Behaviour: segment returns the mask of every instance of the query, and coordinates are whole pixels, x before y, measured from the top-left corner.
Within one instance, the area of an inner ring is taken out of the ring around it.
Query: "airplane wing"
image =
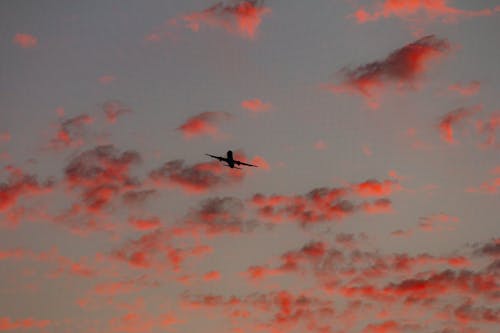
[[[233,162],[238,165],[242,165],[254,167],[258,167],[259,166],[243,162],[236,160]]]
[[[219,156],[217,156],[209,154],[204,154],[206,155],[213,158],[218,159],[220,161],[226,161],[227,159],[223,157]]]

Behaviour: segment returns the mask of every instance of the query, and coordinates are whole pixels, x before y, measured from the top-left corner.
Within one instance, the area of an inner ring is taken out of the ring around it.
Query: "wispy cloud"
[[[272,106],[272,104],[270,103],[263,102],[263,101],[257,98],[246,100],[245,100],[240,103],[243,108],[255,113],[268,111]]]
[[[371,11],[367,11],[365,6],[361,6],[351,17],[354,17],[358,23],[362,23],[395,17],[401,19],[412,21],[434,20],[438,19],[445,23],[454,23],[461,19],[466,18],[485,16],[491,16],[496,12],[500,11],[500,6],[475,10],[460,9],[449,4],[452,1],[444,0],[435,0],[431,1],[423,0],[389,0],[379,1],[377,0]]]
[[[189,139],[195,137],[207,135],[215,138],[220,137],[220,132],[217,124],[222,121],[227,120],[231,118],[231,114],[226,112],[216,111],[208,111],[199,114],[195,116],[189,118],[179,127],[176,129],[182,132],[185,138]]]
[[[33,48],[37,46],[38,44],[38,39],[34,36],[30,34],[24,33],[17,33],[13,38],[13,42],[23,48]]]
[[[378,95],[385,86],[389,83],[395,83],[401,86],[413,86],[418,78],[427,70],[428,64],[431,59],[440,57],[446,54],[450,49],[450,43],[445,39],[440,39],[433,35],[429,35],[421,38],[394,51],[384,59],[359,66],[353,69],[348,68],[344,68],[339,72],[343,78],[342,83],[338,85],[331,83],[324,84],[323,87],[335,93],[343,93],[347,92],[360,94],[365,97],[370,106],[375,108],[378,107]]]
[[[482,106],[480,105],[469,107],[463,107],[455,109],[447,113],[443,116],[438,124],[442,139],[447,143],[452,144],[456,143],[454,135],[454,127],[464,120],[470,117],[476,113],[482,111]]]

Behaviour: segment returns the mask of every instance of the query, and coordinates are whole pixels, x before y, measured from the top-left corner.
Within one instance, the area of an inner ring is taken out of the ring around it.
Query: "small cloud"
[[[457,22],[460,18],[466,18],[486,16],[491,16],[496,12],[500,11],[500,6],[491,9],[487,8],[476,10],[464,10],[449,5],[447,0],[430,1],[424,0],[406,0],[400,1],[386,0],[383,2],[378,2],[372,12],[366,10],[364,6],[359,7],[357,11],[349,16],[355,19],[357,23],[363,24],[372,21],[394,17],[412,22],[421,23],[426,19],[429,20],[441,19],[442,22],[447,23]]]
[[[325,150],[327,147],[326,143],[323,140],[319,139],[321,140],[317,140],[314,145],[314,149],[319,150]]]
[[[271,103],[266,103],[257,98],[253,99],[251,99],[242,101],[241,106],[246,109],[255,113],[268,111],[272,107]]]
[[[182,19],[190,30],[195,32],[199,31],[202,25],[222,28],[228,32],[233,33],[245,38],[254,39],[262,21],[262,17],[271,12],[270,8],[260,5],[258,0],[240,0],[233,4],[226,4],[222,1],[200,12],[193,12],[182,16]]]
[[[216,124],[221,121],[230,119],[232,115],[226,112],[216,111],[207,111],[187,119],[185,123],[176,129],[181,131],[186,139],[189,139],[195,137],[207,135],[215,138],[219,136],[219,130]]]
[[[108,101],[103,104],[102,108],[104,113],[105,113],[107,121],[112,124],[116,122],[117,119],[123,115],[127,114],[132,112],[133,111],[129,108],[125,106],[119,101]]]
[[[37,46],[38,42],[37,38],[34,36],[29,34],[23,33],[17,33],[13,38],[13,42],[23,48],[33,48]]]
[[[394,51],[384,59],[365,64],[352,69],[345,67],[339,72],[343,78],[342,83],[338,85],[331,83],[322,84],[322,87],[335,93],[353,93],[362,95],[370,107],[377,108],[379,104],[378,99],[378,95],[387,83],[395,83],[399,86],[406,86],[413,87],[417,80],[427,69],[428,62],[432,59],[445,55],[450,49],[450,43],[445,39],[440,39],[433,35],[428,35],[402,47]]]
[[[476,95],[479,91],[481,86],[479,81],[472,81],[467,84],[463,83],[456,83],[449,86],[448,89],[450,91],[455,92],[461,95],[466,96],[471,96]]]
[[[440,130],[442,139],[446,142],[450,144],[456,143],[454,136],[454,131],[453,127],[465,119],[482,110],[482,106],[480,105],[469,107],[463,107],[455,109],[449,112],[442,117],[438,125]]]
[[[2,132],[4,133],[0,133],[0,142],[9,142],[11,139],[11,134],[8,132]]]
[[[100,84],[105,85],[107,85],[111,83],[116,80],[116,77],[112,75],[102,75],[104,76],[100,76],[98,80]]]

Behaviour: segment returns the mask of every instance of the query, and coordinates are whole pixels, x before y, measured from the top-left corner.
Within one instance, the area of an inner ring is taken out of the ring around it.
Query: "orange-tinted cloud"
[[[414,21],[419,18],[434,19],[441,19],[444,23],[455,22],[462,18],[466,18],[482,16],[490,16],[500,10],[500,6],[490,9],[488,8],[476,10],[465,10],[454,7],[450,5],[448,0],[387,0],[383,1],[378,1],[371,12],[367,11],[365,7],[361,7],[352,15],[358,23],[364,23],[378,20],[384,18],[396,17],[402,19]]]
[[[479,81],[470,81],[468,84],[456,83],[449,86],[447,90],[452,91],[464,96],[471,96],[476,95],[479,91],[481,86]]]
[[[220,280],[221,276],[221,274],[217,271],[210,271],[203,275],[203,279],[206,281],[213,281]]]
[[[480,105],[469,107],[463,107],[455,109],[449,112],[442,117],[438,125],[440,130],[442,139],[446,142],[450,144],[456,143],[454,136],[453,126],[456,125],[465,119],[482,110],[482,106]]]
[[[81,191],[81,198],[88,211],[99,211],[107,207],[114,198],[138,186],[138,181],[129,175],[130,167],[140,162],[141,159],[138,153],[134,151],[127,151],[121,152],[112,145],[104,145],[87,150],[75,156],[65,168],[65,179],[68,189],[72,190],[76,189]]]
[[[158,185],[176,186],[189,193],[202,193],[221,186],[237,183],[243,180],[245,174],[241,171],[228,168],[215,161],[213,162],[199,163],[192,165],[185,165],[184,161],[180,160],[173,160],[165,163],[160,167],[150,172],[149,176],[152,181]]]
[[[396,181],[386,180],[382,182],[374,179],[369,179],[369,180],[353,185],[353,189],[359,196],[364,197],[383,196],[387,196],[393,193],[393,192],[401,189],[401,187]]]
[[[263,112],[267,111],[272,107],[271,103],[266,103],[257,98],[253,99],[247,100],[242,101],[241,106],[246,109],[250,111],[258,113],[259,112]]]
[[[454,228],[453,224],[458,223],[459,219],[456,217],[441,213],[427,217],[420,218],[419,226],[421,230],[429,232],[435,231],[446,230],[453,230]]]
[[[129,224],[135,229],[139,231],[148,231],[156,229],[160,227],[161,226],[161,222],[159,218],[157,217],[152,217],[150,218],[130,218],[129,220]]]
[[[22,329],[22,330],[38,328],[36,329],[43,329],[52,324],[50,320],[39,320],[31,318],[13,320],[8,317],[0,317],[0,330],[4,331],[11,330]]]
[[[117,101],[108,101],[103,104],[102,108],[104,113],[105,113],[107,121],[110,123],[115,123],[118,117],[120,117],[128,113],[131,113],[132,111],[131,109],[123,105],[121,102]]]
[[[38,39],[34,36],[30,34],[22,33],[17,33],[13,38],[13,42],[23,48],[31,48],[36,47],[38,43]]]
[[[176,128],[183,133],[184,137],[188,139],[194,137],[200,136],[207,135],[214,137],[214,138],[219,136],[219,130],[216,124],[221,121],[230,119],[231,117],[230,113],[215,111],[208,111],[199,114],[190,118],[183,124],[180,127]]]
[[[476,124],[479,133],[486,136],[486,138],[483,144],[486,147],[490,147],[497,148],[498,146],[496,137],[498,129],[500,129],[500,112],[498,111],[492,114],[489,119],[485,120],[478,120]]]
[[[0,133],[0,142],[7,142],[11,140],[11,134],[8,132],[2,132],[4,133]]]
[[[90,124],[93,123],[94,119],[88,115],[84,114],[63,120],[62,119],[58,127],[57,132],[54,138],[52,138],[49,144],[49,148],[55,149],[74,148],[81,146],[84,144],[85,127]]]
[[[52,190],[55,184],[54,180],[48,180],[44,182],[39,182],[36,176],[28,174],[21,170],[12,166],[8,166],[4,168],[8,175],[8,179],[0,184],[0,212],[5,212],[15,205],[18,200],[23,197],[28,197],[34,195],[42,194]]]
[[[186,225],[193,228],[192,232],[202,232],[202,234],[215,235],[225,233],[239,233],[251,230],[252,226],[249,222],[244,219],[244,206],[241,200],[231,197],[225,197],[221,198],[217,197],[213,197],[202,201],[198,207],[190,212],[185,220]]]
[[[369,104],[374,107],[378,106],[377,93],[388,83],[394,82],[400,86],[413,86],[418,78],[426,71],[430,60],[444,55],[450,48],[449,42],[445,39],[440,39],[433,35],[429,35],[421,38],[396,50],[383,60],[377,61],[363,65],[353,69],[347,68],[342,69],[340,73],[343,77],[343,82],[339,85],[329,83],[324,85],[325,88],[335,93],[341,93],[348,92],[360,94],[366,98]]]
[[[392,181],[380,182],[376,180],[369,180],[358,184],[353,184],[348,187],[342,188],[317,188],[304,195],[276,195],[266,196],[262,194],[255,194],[251,200],[253,204],[257,209],[257,213],[261,219],[274,223],[293,221],[299,222],[303,225],[310,223],[339,220],[356,212],[376,213],[386,213],[392,211],[391,199],[381,197],[390,194],[401,187],[396,182]],[[355,197],[379,197],[377,200],[356,203],[352,198]]]
[[[140,205],[144,204],[147,200],[157,195],[158,194],[157,190],[151,189],[149,190],[133,190],[125,192],[122,197],[124,203],[128,205]]]
[[[228,32],[233,33],[245,38],[255,39],[259,27],[262,21],[262,17],[271,12],[271,9],[260,4],[261,1],[255,0],[239,0],[231,4],[220,2],[202,11],[189,13],[182,16],[182,19],[188,28],[194,31],[199,31],[202,25],[222,28]]]
[[[100,76],[98,80],[100,84],[105,85],[107,85],[111,83],[116,80],[116,77],[112,75],[102,75],[104,76]]]

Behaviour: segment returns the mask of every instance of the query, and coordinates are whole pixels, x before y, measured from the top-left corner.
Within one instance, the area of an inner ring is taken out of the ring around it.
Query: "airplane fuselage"
[[[234,164],[233,154],[231,150],[227,151],[226,163],[227,162],[229,167],[234,168],[235,162]]]

